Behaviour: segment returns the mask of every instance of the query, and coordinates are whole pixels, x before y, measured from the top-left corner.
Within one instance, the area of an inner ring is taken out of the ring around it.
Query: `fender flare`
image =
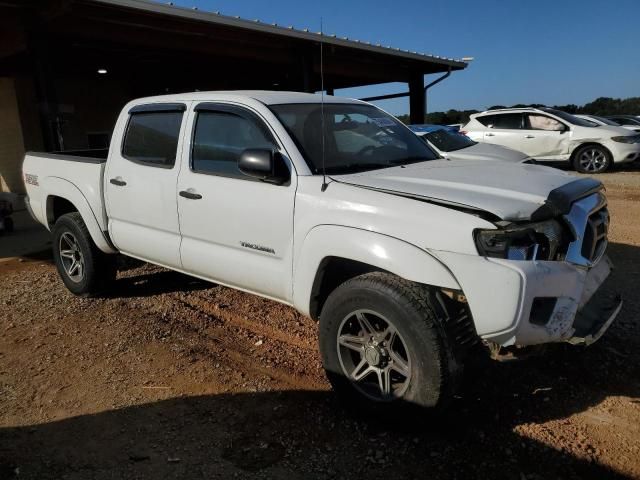
[[[293,275],[293,304],[302,314],[309,315],[312,292],[316,275],[324,259],[328,257],[338,257],[367,264],[411,281],[449,289],[460,290],[458,282],[446,266],[428,252],[412,244],[396,238],[375,232],[352,227],[333,225],[321,225],[315,227],[308,232],[296,257]]]
[[[81,215],[94,242],[99,249],[105,253],[117,253],[117,251],[105,236],[101,229],[97,219],[86,198],[78,187],[67,180],[57,177],[46,177],[41,183],[42,188],[47,192],[45,200],[42,205],[42,217],[48,222],[51,217],[49,212],[50,198],[55,196],[63,198],[71,203]]]

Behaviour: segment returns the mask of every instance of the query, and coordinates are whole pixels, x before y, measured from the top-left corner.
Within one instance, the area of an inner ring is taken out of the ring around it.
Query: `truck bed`
[[[24,179],[27,192],[27,205],[35,219],[50,229],[47,211],[51,211],[51,203],[55,197],[59,196],[73,203],[75,208],[80,211],[88,209],[97,222],[101,231],[107,230],[107,222],[103,199],[103,176],[108,150],[69,151],[57,153],[27,152],[24,159],[23,168]]]
[[[28,152],[26,154],[34,157],[45,158],[53,160],[63,160],[88,163],[105,163],[108,156],[108,149],[88,149],[86,150],[77,150],[57,152],[48,153],[44,152]]]

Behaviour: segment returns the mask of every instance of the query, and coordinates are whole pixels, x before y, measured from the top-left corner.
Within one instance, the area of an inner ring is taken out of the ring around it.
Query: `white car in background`
[[[526,154],[510,148],[486,143],[479,143],[460,133],[457,133],[451,126],[431,125],[410,125],[409,128],[424,140],[433,149],[442,157],[451,160],[485,160],[504,161],[514,163],[521,163],[530,159]]]
[[[595,123],[558,110],[547,108],[513,108],[491,110],[471,115],[470,121],[462,129],[472,140],[509,147],[523,152],[535,160],[553,162],[570,162],[577,171],[584,173],[600,173],[605,171],[614,163],[628,163],[640,159],[640,134],[618,127],[605,125],[599,126]]]
[[[625,128],[631,129],[635,131],[640,131],[640,118],[636,116],[630,115],[613,115],[606,118]]]
[[[636,132],[640,132],[640,125],[622,125],[608,118],[594,115],[576,114],[574,116],[596,123],[598,125],[605,125],[624,128]]]

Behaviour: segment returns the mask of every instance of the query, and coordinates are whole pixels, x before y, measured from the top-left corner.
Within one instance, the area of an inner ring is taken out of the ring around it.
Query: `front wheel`
[[[573,165],[576,171],[583,173],[601,173],[606,171],[610,166],[612,162],[611,155],[604,147],[597,145],[587,145],[579,149],[574,156]]]
[[[439,317],[433,294],[428,288],[402,279],[390,274],[377,272],[362,275],[347,281],[331,293],[322,310],[320,321],[320,348],[326,374],[335,391],[348,405],[378,413],[402,413],[417,407],[432,410],[444,407],[453,396],[460,368],[453,355]]]
[[[66,287],[74,294],[87,296],[96,294],[104,290],[115,279],[116,271],[115,257],[104,253],[97,248],[80,214],[75,212],[63,215],[57,220],[52,230],[53,238],[53,255],[58,272]]]

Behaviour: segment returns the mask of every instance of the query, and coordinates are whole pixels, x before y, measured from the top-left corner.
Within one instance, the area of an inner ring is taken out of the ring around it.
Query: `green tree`
[[[608,97],[600,97],[593,101],[582,106],[571,104],[554,106],[553,108],[573,114],[577,113],[598,115],[602,116],[622,114],[635,115],[640,115],[640,97],[633,97],[625,99],[616,99]],[[467,123],[471,114],[478,113],[478,110],[469,110],[459,111],[454,109],[450,109],[445,112],[434,112],[428,113],[425,117],[424,123],[446,125],[446,124]],[[535,108],[546,107],[542,104],[516,104],[510,108],[522,108],[531,107]],[[405,124],[410,124],[410,120],[409,115],[401,115],[397,117]],[[508,108],[502,105],[494,105],[487,110]]]

